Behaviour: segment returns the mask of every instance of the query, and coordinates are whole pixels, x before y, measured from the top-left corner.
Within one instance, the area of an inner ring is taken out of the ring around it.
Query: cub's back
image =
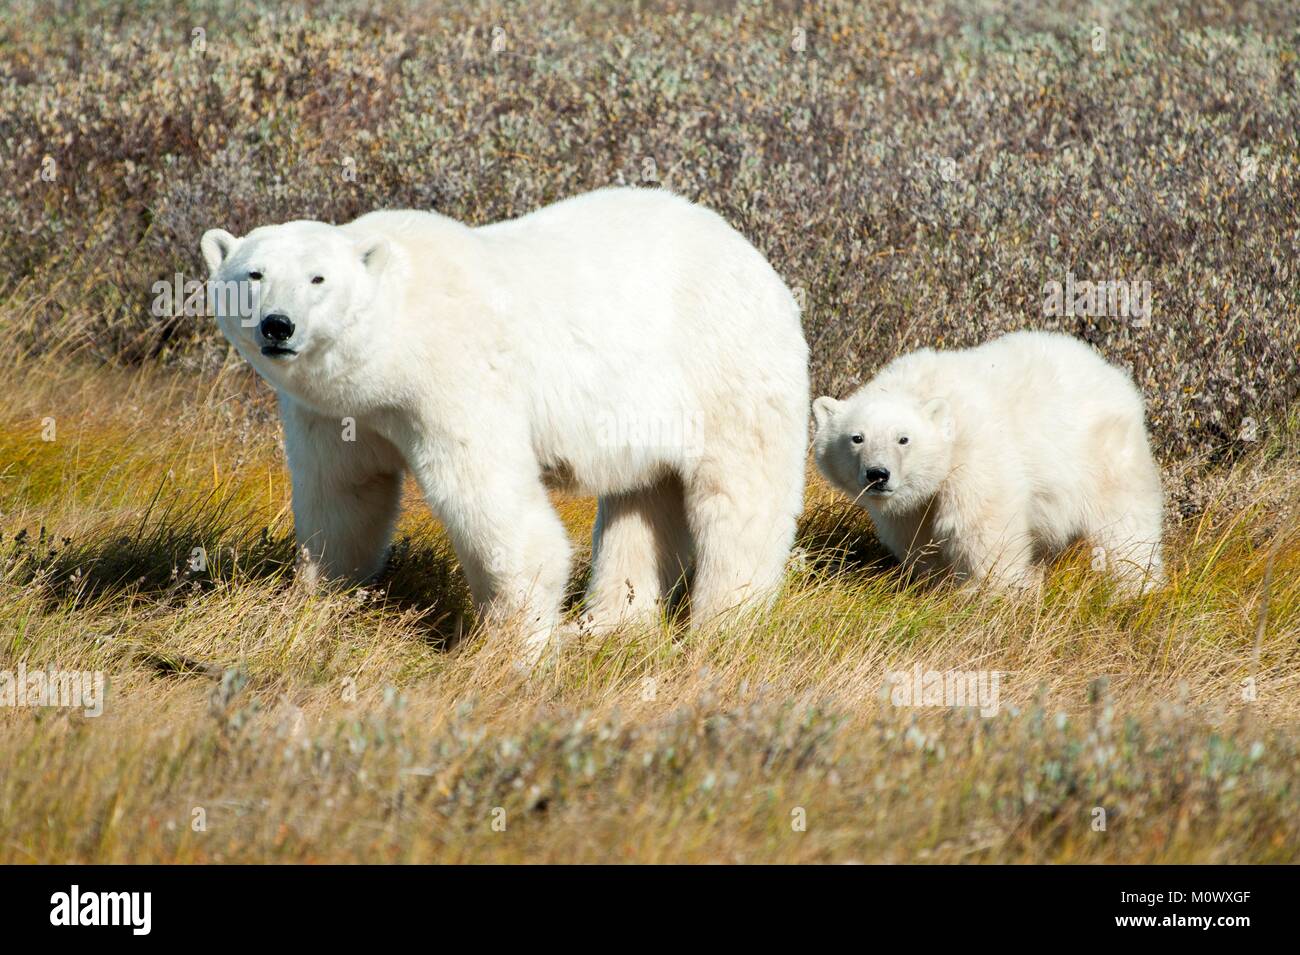
[[[998,444],[1014,448],[1031,481],[1050,507],[1059,507],[1061,501],[1084,500],[1098,477],[1115,459],[1142,452],[1146,445],[1142,398],[1126,373],[1107,362],[1086,343],[1059,333],[1027,332],[1008,335],[968,352],[969,375],[980,380],[997,408],[991,432]]]
[[[958,428],[981,443],[994,442],[998,453],[1022,452],[1029,460],[1073,462],[1096,451],[1098,430],[1118,430],[1135,436],[1143,427],[1143,399],[1127,374],[1108,363],[1086,343],[1060,333],[1029,331],[1008,334],[976,347],[962,350],[921,349],[893,360],[867,386],[870,390],[911,394],[922,402],[938,395],[949,399]]]
[[[1025,331],[1008,334],[965,352],[969,376],[999,394],[1009,408],[1019,408],[1028,418],[1066,414],[1080,416],[1142,413],[1142,399],[1128,374],[1107,361],[1087,343],[1068,335],[1054,332]]]

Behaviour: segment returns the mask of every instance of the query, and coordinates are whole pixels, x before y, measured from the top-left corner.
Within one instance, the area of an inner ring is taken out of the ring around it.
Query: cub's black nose
[[[881,467],[873,467],[866,470],[864,475],[866,488],[870,489],[874,487],[882,487],[887,484],[890,476],[888,469]]]
[[[270,342],[281,343],[286,341],[292,337],[295,327],[288,317],[282,314],[274,313],[264,316],[260,323],[260,332],[265,339]]]

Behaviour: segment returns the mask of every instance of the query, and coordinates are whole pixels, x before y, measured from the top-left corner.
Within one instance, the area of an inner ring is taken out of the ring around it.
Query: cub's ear
[[[829,396],[820,396],[813,402],[812,407],[817,430],[821,430],[841,409],[843,402]]]
[[[211,229],[204,233],[199,246],[211,274],[215,275],[223,263],[233,252],[241,240],[226,231],[221,229]]]
[[[927,401],[923,407],[923,412],[927,419],[933,423],[946,440],[951,440],[954,434],[954,424],[951,413],[951,407],[947,399],[942,397],[936,397]]]
[[[364,265],[371,274],[376,275],[382,273],[391,256],[391,245],[385,237],[371,237],[361,240],[358,244],[359,254]]]

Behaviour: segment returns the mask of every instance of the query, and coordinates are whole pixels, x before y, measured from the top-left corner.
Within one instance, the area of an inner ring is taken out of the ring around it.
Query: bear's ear
[[[358,243],[359,255],[364,266],[371,274],[376,275],[382,273],[390,257],[391,251],[391,245],[386,238],[377,236],[364,239]]]
[[[927,419],[931,421],[940,432],[945,440],[951,440],[954,435],[954,425],[951,414],[951,407],[947,399],[943,397],[929,399],[924,406],[923,411]]]
[[[215,275],[223,263],[233,252],[240,240],[227,231],[220,229],[211,229],[203,234],[200,244],[201,251],[211,274]]]
[[[842,402],[830,396],[821,396],[814,401],[812,407],[817,430],[821,430],[842,407]]]

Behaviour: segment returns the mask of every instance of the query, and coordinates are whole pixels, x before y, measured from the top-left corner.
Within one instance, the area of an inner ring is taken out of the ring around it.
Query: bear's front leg
[[[323,581],[362,583],[375,575],[382,568],[399,507],[404,465],[399,451],[382,436],[358,427],[353,421],[321,416],[283,395],[279,400],[292,483],[292,503],[300,562],[298,570],[300,582],[311,588]]]
[[[411,465],[431,507],[444,524],[461,563],[483,622],[519,632],[522,642],[521,663],[530,667],[538,662],[560,624],[563,598],[569,575],[571,547],[564,526],[550,504],[536,461],[519,452],[528,447],[527,443],[503,441],[487,446],[472,440],[423,451]]]
[[[1034,563],[1034,540],[1027,522],[1027,502],[1023,507],[1015,495],[998,499],[985,498],[968,513],[944,514],[936,523],[936,529],[942,532],[944,540],[942,549],[957,581],[972,586],[985,586],[1000,590],[1030,589],[1039,582],[1041,575]]]
[[[905,578],[910,583],[932,583],[938,580],[951,570],[950,562],[945,558],[940,543],[928,542],[914,547],[902,562]]]
[[[943,541],[935,539],[931,514],[932,502],[912,511],[898,514],[884,512],[868,502],[867,509],[872,518],[879,540],[899,561],[903,568],[905,579],[911,582],[932,582],[950,569],[948,560],[943,551]]]

